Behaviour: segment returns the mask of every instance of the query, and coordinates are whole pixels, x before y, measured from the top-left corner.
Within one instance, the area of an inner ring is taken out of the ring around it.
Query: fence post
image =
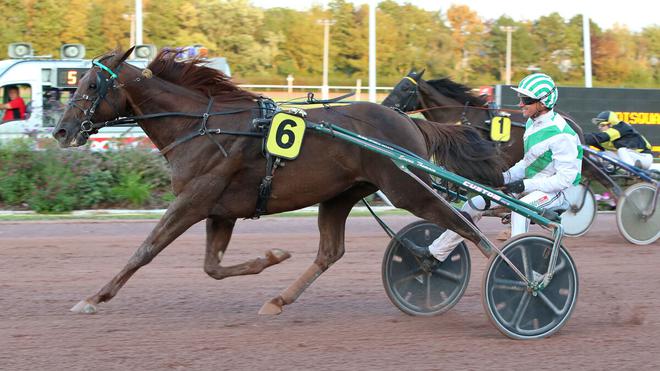
[[[362,83],[361,79],[357,79],[356,82],[356,92],[355,99],[356,101],[360,101],[361,99],[361,89]]]
[[[286,79],[287,83],[287,91],[288,93],[292,93],[293,89],[293,85],[294,77],[290,74],[289,74]]]

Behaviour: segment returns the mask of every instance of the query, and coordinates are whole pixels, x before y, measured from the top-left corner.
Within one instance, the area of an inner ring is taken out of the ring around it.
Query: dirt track
[[[315,218],[272,218],[239,222],[223,264],[235,264],[263,254],[265,250],[276,247],[287,249],[294,257],[257,275],[214,281],[203,272],[204,224],[196,225],[147,266],[140,270],[110,303],[101,304],[98,315],[70,314],[69,308],[83,298],[94,293],[120,269],[156,221],[116,222],[44,222],[0,223],[0,370],[42,369],[156,370],[171,369],[363,370],[492,369],[660,369],[660,244],[642,247],[630,245],[618,234],[613,214],[600,214],[593,229],[584,237],[564,240],[577,264],[580,281],[578,305],[567,325],[557,335],[538,341],[512,341],[500,334],[486,318],[480,299],[481,277],[486,261],[472,245],[473,276],[464,298],[449,313],[433,318],[408,317],[390,303],[381,285],[381,260],[388,238],[370,217],[349,218],[346,255],[278,317],[261,317],[256,314],[263,302],[279,293],[304,271],[316,254],[318,239]],[[492,218],[480,224],[491,238],[503,227]],[[397,229],[412,221],[411,217],[393,216],[384,219]]]

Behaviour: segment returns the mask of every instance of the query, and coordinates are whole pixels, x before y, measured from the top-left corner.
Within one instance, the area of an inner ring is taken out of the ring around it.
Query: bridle
[[[413,78],[409,76],[405,76],[404,78],[410,81],[414,85],[408,92],[406,96],[402,99],[400,103],[395,103],[393,107],[400,110],[404,112],[410,111],[415,109],[417,105],[418,95],[418,85],[417,81]]]
[[[79,130],[82,132],[88,137],[100,129],[94,125],[92,119],[101,102],[106,99],[107,94],[110,87],[116,88],[118,87],[115,83],[119,75],[103,64],[99,61],[95,60],[91,63],[100,69],[96,76],[96,86],[97,96],[90,96],[86,94],[83,94],[78,97],[74,97],[67,103],[71,107],[79,108],[83,113],[84,117]],[[86,109],[76,102],[91,101],[91,105]],[[102,72],[106,72],[108,76],[102,76]],[[115,110],[117,113],[117,108],[113,105],[109,103]],[[121,65],[117,68],[117,72],[118,72]],[[116,117],[119,117],[118,112]],[[106,57],[107,58],[113,55]]]
[[[121,64],[113,71],[99,61],[91,62],[100,69],[96,77],[96,89],[98,93],[95,97],[84,94],[71,100],[68,105],[79,109],[84,113],[84,118],[80,125],[80,132],[88,138],[102,128],[106,127],[130,124],[135,124],[140,120],[168,117],[185,117],[202,119],[199,128],[188,134],[175,140],[159,151],[164,155],[175,147],[198,136],[206,136],[220,149],[224,156],[228,158],[228,153],[224,148],[212,135],[225,135],[246,136],[263,138],[265,134],[261,133],[236,131],[229,131],[221,129],[211,129],[207,127],[208,119],[213,116],[236,114],[255,110],[251,108],[243,108],[218,112],[211,112],[214,100],[213,96],[209,98],[206,112],[202,113],[172,112],[162,112],[135,116],[121,117],[116,106],[105,99],[110,88],[115,89],[123,88],[129,84],[139,82],[144,78],[152,78],[152,72],[148,69],[144,69],[141,75],[126,83],[118,83],[118,74]],[[116,114],[114,119],[102,122],[93,122],[93,117],[100,103],[104,101],[114,108]],[[270,106],[269,99],[260,98],[257,102],[257,109],[262,117],[271,115],[279,108]],[[92,101],[90,107],[86,109],[77,104],[80,101]],[[106,72],[108,76],[102,76],[102,72]],[[103,59],[113,56],[111,55]]]

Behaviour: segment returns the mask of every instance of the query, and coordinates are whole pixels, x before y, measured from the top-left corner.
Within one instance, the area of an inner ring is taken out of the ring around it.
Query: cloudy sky
[[[436,0],[395,0],[399,3],[409,3],[424,9],[434,11],[440,10],[445,11],[453,4],[462,4],[467,5],[474,10],[484,19],[493,19],[505,14],[518,21],[523,20],[536,19],[540,16],[555,12],[559,12],[566,20],[585,11],[602,28],[611,28],[616,23],[624,25],[633,31],[640,31],[643,27],[651,25],[660,25],[660,1],[652,0],[625,0],[621,1],[603,0],[599,1],[589,0],[558,0],[546,1],[524,0],[450,0],[446,1]],[[303,1],[299,0],[251,0],[252,4],[262,7],[287,7],[299,9],[307,9],[314,4],[324,5],[324,0]],[[356,4],[368,3],[368,0],[349,0]]]

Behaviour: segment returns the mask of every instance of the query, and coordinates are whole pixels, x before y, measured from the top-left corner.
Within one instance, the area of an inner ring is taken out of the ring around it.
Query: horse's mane
[[[222,97],[223,101],[238,99],[253,99],[259,97],[258,95],[243,89],[231,82],[231,78],[220,71],[206,66],[206,61],[198,58],[182,61],[176,60],[177,50],[163,49],[158,54],[148,66],[148,69],[152,71],[153,75],[170,82],[192,90],[199,91],[207,96]]]
[[[448,78],[440,78],[442,79],[429,80],[425,81],[440,93],[440,94],[453,99],[464,105],[467,101],[470,106],[483,107],[487,102],[483,99],[473,94],[472,89],[462,84],[455,82]]]

